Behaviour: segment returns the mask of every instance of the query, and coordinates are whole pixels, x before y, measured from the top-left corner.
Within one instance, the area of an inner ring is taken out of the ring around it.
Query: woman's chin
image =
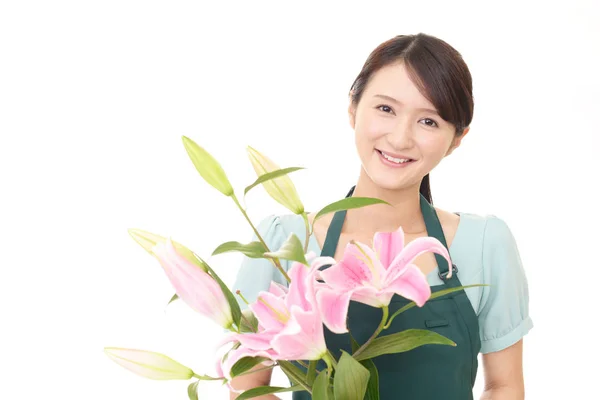
[[[371,180],[375,186],[381,189],[394,191],[405,190],[415,186],[416,184],[413,182],[408,182],[404,179],[400,179],[396,177],[383,176],[382,174],[374,174],[370,176]]]
[[[390,168],[381,164],[378,160],[369,160],[368,164],[363,164],[363,175],[373,183],[375,187],[385,190],[396,191],[402,191],[416,187],[417,191],[423,178],[415,177],[415,171],[408,171],[418,165],[411,165],[411,167],[407,169],[402,168],[398,169]]]

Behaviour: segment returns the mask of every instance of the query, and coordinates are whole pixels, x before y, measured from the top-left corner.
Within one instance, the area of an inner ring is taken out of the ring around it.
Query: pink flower
[[[315,295],[315,273],[320,266],[334,262],[333,258],[320,257],[313,260],[310,268],[295,261],[289,271],[289,275],[291,279],[289,289],[272,282],[268,292],[260,292],[256,301],[249,306],[259,322],[258,333],[246,333],[230,335],[223,343],[235,341],[241,345],[236,349],[231,350],[223,363],[222,370],[227,379],[231,379],[230,372],[232,366],[243,357],[263,357],[273,360],[319,360],[327,351],[323,330],[323,321],[318,308]]]
[[[233,322],[230,306],[218,283],[203,269],[199,265],[195,264],[178,252],[169,237],[164,241],[158,241],[152,248],[152,252],[159,261],[180,299],[197,312],[211,319],[228,330]]]
[[[404,232],[401,227],[396,232],[377,232],[373,238],[374,250],[359,242],[352,242],[347,245],[343,258],[340,262],[319,273],[325,283],[317,285],[317,300],[325,324],[333,333],[347,333],[346,318],[350,299],[376,307],[387,307],[395,293],[415,302],[421,308],[432,293],[424,273],[412,262],[423,253],[432,252],[439,254],[446,258],[450,265],[450,257],[445,247],[436,239],[432,237],[419,238],[404,246]]]

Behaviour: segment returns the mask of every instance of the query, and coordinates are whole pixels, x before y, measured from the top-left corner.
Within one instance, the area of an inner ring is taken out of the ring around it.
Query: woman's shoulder
[[[478,241],[481,245],[482,251],[502,245],[510,244],[514,244],[514,237],[511,229],[505,219],[495,214],[484,214],[469,212],[457,212],[458,224],[456,235],[457,243],[467,242],[471,244]]]
[[[298,237],[300,233],[305,231],[305,225],[304,220],[301,215],[290,213],[271,213],[261,218],[256,226],[257,230],[264,239],[267,244],[273,244],[280,245],[288,238],[291,233],[295,233]]]
[[[506,273],[510,274],[513,270],[522,271],[519,247],[507,220],[496,214],[486,214],[471,212],[455,212],[459,220],[455,235],[450,245],[450,253],[454,262],[462,267],[462,276],[469,279],[488,281],[494,281]]]
[[[272,213],[264,216],[260,219],[257,225],[257,230],[272,233],[278,233],[282,234],[284,230],[285,230],[291,226],[297,224],[299,220],[302,220],[302,216],[290,213]]]
[[[514,240],[511,230],[507,222],[501,217],[495,214],[486,214],[471,212],[453,212],[444,210],[436,207],[436,212],[449,243],[452,248],[463,251],[464,250],[472,254],[474,249],[479,249],[483,252],[487,248],[493,247],[506,242],[510,242]]]

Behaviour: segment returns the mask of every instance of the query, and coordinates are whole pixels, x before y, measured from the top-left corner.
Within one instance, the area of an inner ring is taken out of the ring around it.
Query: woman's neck
[[[352,197],[372,197],[381,199],[391,204],[391,206],[384,204],[369,205],[361,208],[348,210],[346,220],[344,224],[344,231],[350,233],[361,232],[361,234],[370,235],[378,231],[396,231],[400,225],[406,233],[420,233],[426,230],[420,207],[420,198],[419,185],[400,190],[390,190],[378,187],[362,170]]]

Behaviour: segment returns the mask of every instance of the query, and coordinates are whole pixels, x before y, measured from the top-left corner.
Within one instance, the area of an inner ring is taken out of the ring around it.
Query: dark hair
[[[354,104],[358,104],[372,75],[383,67],[400,61],[404,62],[410,77],[423,95],[434,105],[441,118],[455,126],[457,135],[461,134],[471,123],[473,116],[474,104],[472,92],[472,80],[470,72],[460,53],[446,42],[438,38],[422,33],[415,35],[399,35],[382,43],[372,51],[351,87],[350,95]],[[429,181],[429,173],[421,181],[420,192],[431,204],[432,199]]]

